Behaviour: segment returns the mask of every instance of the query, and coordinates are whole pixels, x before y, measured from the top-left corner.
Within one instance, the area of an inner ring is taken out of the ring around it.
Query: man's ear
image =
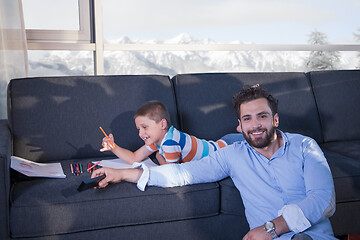
[[[238,118],[238,123],[239,123],[236,129],[238,131],[236,132],[242,133],[241,122]]]
[[[277,112],[274,116],[273,121],[273,125],[274,127],[278,127],[279,125],[279,117]]]

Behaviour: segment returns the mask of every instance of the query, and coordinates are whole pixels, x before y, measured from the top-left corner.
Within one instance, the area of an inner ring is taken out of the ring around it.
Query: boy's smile
[[[166,122],[165,125],[163,120],[162,120],[158,123],[155,121],[146,116],[139,116],[135,118],[135,123],[137,128],[139,132],[139,137],[144,141],[146,145],[151,146],[149,145],[155,144],[160,145],[167,131],[165,130],[166,128]]]

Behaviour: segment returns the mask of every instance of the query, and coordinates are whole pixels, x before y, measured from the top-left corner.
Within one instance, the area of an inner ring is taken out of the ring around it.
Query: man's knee
[[[311,237],[306,234],[302,233],[300,233],[295,235],[291,238],[294,240],[313,240]]]

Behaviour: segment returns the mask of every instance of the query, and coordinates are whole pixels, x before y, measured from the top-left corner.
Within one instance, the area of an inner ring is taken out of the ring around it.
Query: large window
[[[348,0],[341,1],[331,0],[312,1],[308,0],[283,1],[273,0],[173,0],[68,0],[64,1],[50,0],[23,0],[28,42],[30,67],[29,74],[35,76],[40,74],[53,75],[108,74],[159,74],[174,75],[180,73],[198,72],[283,71],[303,71],[333,69],[349,69],[360,68],[360,1]]]

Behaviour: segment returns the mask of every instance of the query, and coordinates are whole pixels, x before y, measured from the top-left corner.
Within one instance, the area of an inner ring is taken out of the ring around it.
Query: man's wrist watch
[[[278,238],[278,236],[275,231],[275,224],[271,221],[269,221],[265,223],[264,226],[265,231],[266,231],[271,235],[272,239],[274,239]]]

